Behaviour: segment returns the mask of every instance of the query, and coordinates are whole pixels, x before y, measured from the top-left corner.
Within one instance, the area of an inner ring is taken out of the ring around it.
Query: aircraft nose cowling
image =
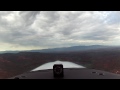
[[[63,68],[86,68],[83,66],[79,65],[72,62],[67,61],[63,61],[57,60],[58,61],[50,62],[46,63],[30,71],[33,71],[44,70],[49,69],[53,69],[53,65],[56,64],[62,64],[63,66]]]

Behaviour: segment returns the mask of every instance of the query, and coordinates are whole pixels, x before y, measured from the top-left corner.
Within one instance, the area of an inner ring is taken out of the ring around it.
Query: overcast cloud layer
[[[82,45],[120,45],[120,12],[118,11],[99,11],[101,12],[95,11],[40,11],[1,11],[0,14],[0,51],[7,50],[25,50],[38,49],[49,48],[64,47]]]

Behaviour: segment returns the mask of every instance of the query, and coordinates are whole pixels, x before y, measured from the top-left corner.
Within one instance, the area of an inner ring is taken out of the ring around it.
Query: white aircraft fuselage
[[[44,70],[49,69],[53,69],[53,65],[56,64],[62,64],[63,66],[63,68],[86,68],[83,66],[79,65],[72,62],[66,61],[62,61],[56,60],[58,61],[50,62],[46,63],[30,71],[33,71]]]

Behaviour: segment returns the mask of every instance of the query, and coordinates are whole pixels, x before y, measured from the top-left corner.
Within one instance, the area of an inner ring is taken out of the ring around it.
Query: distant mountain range
[[[7,53],[13,53],[26,52],[36,52],[49,53],[55,53],[64,52],[68,52],[81,51],[91,50],[102,49],[113,47],[114,46],[110,46],[96,45],[92,45],[90,46],[77,46],[67,47],[57,48],[47,49],[37,50],[33,50],[19,51],[1,51],[0,54]]]
[[[21,51],[0,51],[0,54],[9,53],[19,53]]]

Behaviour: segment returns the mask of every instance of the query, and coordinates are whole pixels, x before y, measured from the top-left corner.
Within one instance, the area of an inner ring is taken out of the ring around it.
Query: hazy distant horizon
[[[0,51],[1,52],[5,52],[9,51],[7,52],[12,51],[25,51],[38,50],[45,50],[50,49],[63,48],[75,47],[80,46],[107,46],[116,47],[120,47],[120,46],[116,45],[112,46],[113,45],[78,45],[76,46],[71,46],[65,47],[61,47],[49,48],[39,49],[35,49],[23,50],[10,50]]]

